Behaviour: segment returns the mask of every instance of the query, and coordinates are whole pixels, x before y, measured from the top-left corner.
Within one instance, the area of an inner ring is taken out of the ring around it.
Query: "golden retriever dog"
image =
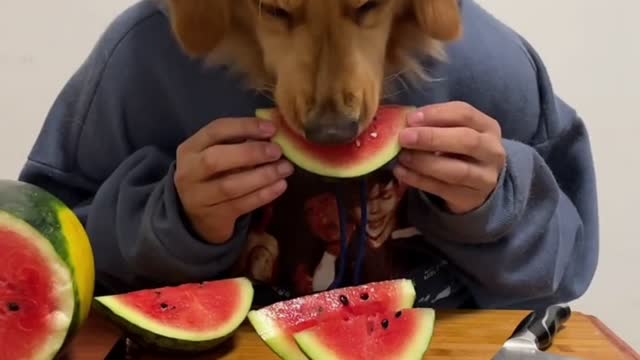
[[[249,81],[248,85],[263,92],[267,91],[279,108],[290,127],[314,143],[333,144],[350,142],[368,127],[385,93],[385,82],[401,75],[415,79],[428,79],[419,62],[426,55],[444,60],[443,43],[457,39],[462,31],[460,10],[457,0],[167,0],[173,30],[184,51],[191,56],[231,66],[233,70],[241,72]]]

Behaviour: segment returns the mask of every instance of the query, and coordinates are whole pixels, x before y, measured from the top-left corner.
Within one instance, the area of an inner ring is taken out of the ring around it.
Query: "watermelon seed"
[[[166,310],[168,307],[169,306],[165,303],[163,303],[160,305],[163,310]]]
[[[317,311],[318,313],[322,313],[323,311],[323,307],[319,307]]]
[[[344,295],[340,295],[340,301],[344,306],[348,306],[349,304],[348,298]]]
[[[369,297],[368,293],[362,293],[360,297],[361,299],[365,301],[369,299]]]
[[[9,303],[8,306],[8,310],[11,312],[18,312],[20,310],[20,306],[16,303]]]
[[[385,318],[382,322],[382,325],[383,329],[387,329],[389,326],[389,321],[386,319]]]
[[[395,316],[396,318],[400,318],[402,315],[402,311],[397,311],[399,312],[396,312]]]
[[[157,296],[160,296],[162,293],[160,291],[156,291],[153,293]]]

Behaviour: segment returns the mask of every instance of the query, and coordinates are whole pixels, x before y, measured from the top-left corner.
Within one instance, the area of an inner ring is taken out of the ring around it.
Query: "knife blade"
[[[559,331],[561,327],[571,317],[571,310],[569,306],[565,304],[557,304],[549,307],[542,313],[535,311],[528,314],[518,325],[512,334],[504,344],[502,348],[491,360],[583,360],[577,358],[557,355],[544,352],[552,345],[554,337]]]

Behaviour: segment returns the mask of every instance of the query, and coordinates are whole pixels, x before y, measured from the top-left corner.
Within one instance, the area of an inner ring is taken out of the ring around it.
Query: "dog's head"
[[[290,126],[315,143],[342,143],[351,141],[369,125],[385,93],[385,82],[399,74],[424,76],[419,61],[423,55],[441,56],[441,43],[457,39],[461,33],[461,20],[457,0],[167,0],[173,30],[183,49],[191,56],[208,58],[231,66],[245,74],[255,88],[269,91]]]

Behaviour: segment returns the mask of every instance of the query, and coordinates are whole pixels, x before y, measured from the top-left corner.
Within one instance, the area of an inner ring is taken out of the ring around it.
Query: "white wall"
[[[592,1],[576,0],[479,0],[500,18],[526,36],[536,47],[546,61],[558,92],[581,112],[587,122],[592,137],[598,171],[602,230],[602,251],[599,271],[589,293],[574,305],[576,309],[597,315],[635,347],[640,349],[640,333],[634,327],[640,319],[640,240],[638,228],[639,219],[634,214],[640,201],[640,169],[635,159],[640,131],[637,108],[640,98],[637,88],[640,83],[640,53],[637,26],[633,25],[640,10],[640,2],[629,0]],[[0,1],[0,178],[14,178],[21,166],[49,107],[60,88],[83,59],[107,23],[133,0],[89,1],[72,0],[46,1],[25,0],[20,2]],[[37,11],[27,9],[37,7]]]

